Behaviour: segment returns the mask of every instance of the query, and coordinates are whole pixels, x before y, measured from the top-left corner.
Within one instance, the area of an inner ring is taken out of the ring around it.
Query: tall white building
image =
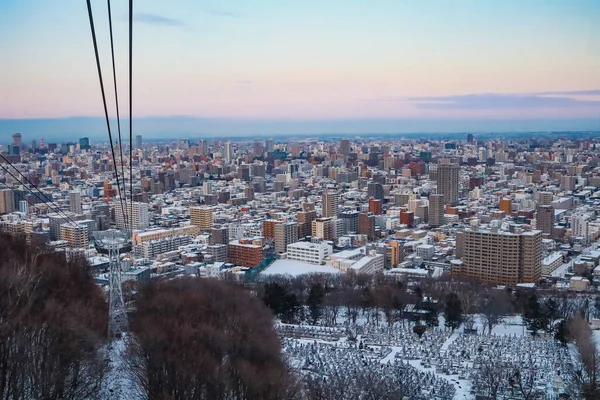
[[[229,162],[230,161],[233,159],[233,154],[232,145],[230,141],[226,141],[224,147],[224,156],[225,160]]]
[[[128,202],[124,206],[126,207],[127,215],[131,221],[131,230],[137,230],[146,229],[149,225],[149,218],[148,205],[147,203],[135,202],[132,203]],[[117,228],[125,230],[127,222],[123,213],[119,201],[115,201],[112,206],[114,209]]]
[[[571,217],[571,221],[572,235],[574,237],[581,237],[586,241],[588,240],[589,226],[589,222],[591,218],[591,214],[576,214]]]
[[[74,191],[69,193],[69,203],[70,211],[77,214],[81,214],[82,213],[82,209],[81,196],[80,192],[79,192]]]

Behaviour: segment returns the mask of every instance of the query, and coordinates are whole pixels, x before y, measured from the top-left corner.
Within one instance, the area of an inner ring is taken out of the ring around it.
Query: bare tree
[[[479,299],[478,310],[481,314],[484,320],[485,326],[487,329],[488,334],[491,334],[493,328],[502,323],[505,317],[508,313],[510,309],[510,300],[505,291],[492,290],[483,294]]]
[[[131,321],[136,340],[130,351],[137,362],[137,374],[150,399],[282,399],[293,398],[294,380],[282,358],[279,341],[274,331],[271,314],[258,299],[252,297],[240,287],[225,282],[208,279],[189,278],[163,282],[152,282],[141,290],[137,303],[137,309]]]
[[[596,399],[600,398],[600,382],[599,384],[600,361],[599,352],[591,330],[585,318],[580,316],[572,319],[569,325],[569,333],[573,339],[576,350],[577,348],[578,359],[574,366],[572,377],[575,384],[578,387],[581,398],[587,400]]]

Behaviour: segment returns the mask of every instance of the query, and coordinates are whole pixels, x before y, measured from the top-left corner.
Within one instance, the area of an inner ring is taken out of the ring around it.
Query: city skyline
[[[413,4],[380,0],[368,3],[345,1],[286,3],[267,1],[251,4],[183,1],[168,5],[154,0],[136,4],[134,35],[134,116],[139,118],[183,116],[222,120],[226,122],[246,121],[276,124],[280,121],[297,123],[299,132],[305,122],[362,120],[379,121],[434,120],[433,127],[416,131],[444,131],[442,121],[476,121],[483,128],[488,121],[490,131],[503,130],[495,120],[532,121],[559,120],[575,129],[595,129],[600,107],[600,29],[595,23],[600,15],[600,5],[592,1],[470,2],[437,2]],[[60,8],[41,1],[25,4],[7,0],[0,5],[0,34],[9,39],[0,44],[5,61],[0,79],[0,119],[9,120],[101,116],[102,110],[85,7],[83,2],[65,2]],[[113,11],[120,95],[126,103],[126,4],[114,3]],[[105,3],[95,1],[94,11],[106,84],[111,78]],[[294,131],[283,122],[278,127],[282,135]],[[585,128],[578,126],[580,120],[591,121]],[[341,122],[333,132],[344,132]],[[566,129],[552,126],[541,130]],[[107,97],[111,99],[111,88],[107,86]]]

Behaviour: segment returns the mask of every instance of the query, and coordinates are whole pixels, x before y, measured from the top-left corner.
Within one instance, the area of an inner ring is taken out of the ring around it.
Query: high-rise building
[[[376,215],[380,215],[383,213],[382,200],[371,198],[369,198],[368,203],[368,211],[373,214]]]
[[[540,230],[545,234],[552,234],[553,229],[554,225],[554,220],[555,216],[554,209],[551,205],[538,205],[537,209],[536,218],[536,229]]]
[[[210,241],[209,241],[211,245],[220,244],[228,244],[229,240],[229,231],[227,227],[219,226],[217,226],[210,229]]]
[[[0,189],[0,214],[11,213],[15,211],[15,200],[13,191],[9,189]]]
[[[376,232],[375,215],[368,213],[361,213],[359,216],[359,233],[367,236],[367,238],[370,242],[376,239]]]
[[[345,156],[349,155],[350,151],[350,144],[348,140],[346,139],[342,139],[340,142],[340,144],[339,153]]]
[[[89,138],[85,137],[79,139],[79,143],[80,149],[85,150],[90,148],[90,145]]]
[[[338,238],[336,237],[337,231],[336,221],[332,218],[316,218],[312,223],[312,236],[318,238],[325,240],[333,241]]]
[[[61,240],[61,225],[70,222],[68,217],[59,213],[55,215],[50,215],[49,220],[50,240],[52,241]]]
[[[26,200],[20,200],[19,203],[19,211],[25,214],[28,214],[29,210],[29,202]]]
[[[213,222],[213,210],[208,207],[190,207],[191,224],[194,225],[199,226],[202,231],[208,231],[212,228]]]
[[[428,215],[428,222],[430,226],[437,227],[443,225],[444,211],[445,205],[444,200],[444,196],[441,194],[432,194],[429,196]]]
[[[538,205],[549,205],[552,203],[553,199],[553,194],[550,192],[538,192],[537,195],[538,201]]]
[[[111,205],[114,211],[116,225],[118,229],[125,230],[128,226],[130,220],[132,225],[129,228],[133,230],[141,230],[146,229],[149,225],[149,218],[148,205],[147,203],[137,202],[129,203],[124,201],[124,206],[122,209],[118,200]],[[122,212],[124,208],[126,215]]]
[[[352,210],[348,211],[345,211],[340,214],[343,225],[343,234],[354,233],[358,233],[359,217],[359,212],[356,210]]]
[[[81,214],[83,212],[82,208],[81,197],[81,193],[76,191],[73,191],[69,193],[69,203],[70,211],[77,214]]]
[[[275,228],[277,225],[282,223],[282,221],[278,220],[271,219],[267,219],[262,222],[262,226],[263,236],[268,239],[274,240],[275,238]]]
[[[142,135],[136,135],[135,138],[135,149],[140,150],[142,149]]]
[[[313,221],[317,218],[317,214],[315,210],[307,210],[298,212],[297,217],[299,233],[299,237],[302,238],[312,235],[312,231]]]
[[[460,262],[452,263],[452,276],[473,277],[489,283],[501,285],[515,285],[519,283],[535,283],[541,278],[542,245],[542,231],[534,230],[526,232],[512,232],[498,231],[496,227],[491,230],[483,229],[467,229],[457,234],[457,253],[461,258]]]
[[[228,261],[236,265],[251,268],[255,267],[263,260],[263,244],[261,238],[256,238],[254,239],[243,239],[231,241],[228,246]]]
[[[577,181],[577,177],[576,176],[564,175],[566,176],[561,176],[560,183],[560,189],[563,190],[567,191],[571,191],[575,190],[576,185]]]
[[[272,139],[266,139],[265,142],[265,147],[267,152],[270,152],[274,151],[274,140]]]
[[[285,253],[287,250],[287,246],[298,241],[298,224],[295,222],[287,222],[275,225],[274,229],[274,233],[275,251],[278,253]]]
[[[233,152],[232,145],[230,141],[226,141],[224,147],[224,154],[223,154],[225,161],[229,162],[232,161],[233,157]]]
[[[328,190],[322,194],[322,217],[327,218],[332,217],[336,217],[338,213],[339,201],[339,196],[337,192]]]
[[[443,195],[445,204],[449,204],[453,206],[458,205],[459,189],[459,174],[460,166],[457,164],[452,162],[448,159],[443,159],[439,161],[437,171],[437,193]]]
[[[380,182],[370,181],[367,185],[367,195],[368,197],[372,197],[377,200],[383,200],[384,198],[384,190],[382,185]]]
[[[72,222],[68,222],[60,225],[60,239],[68,242],[68,246],[72,248],[87,248],[89,243],[88,231],[86,227]]]
[[[510,215],[512,211],[511,206],[512,208],[512,203],[510,199],[506,199],[501,197],[499,201],[499,209],[500,211],[504,211],[506,215]]]
[[[208,147],[208,143],[205,139],[201,139],[199,142],[200,152],[201,155],[207,155],[209,154]]]
[[[13,140],[12,145],[21,148],[22,146],[22,136],[20,133],[16,133],[12,135]]]

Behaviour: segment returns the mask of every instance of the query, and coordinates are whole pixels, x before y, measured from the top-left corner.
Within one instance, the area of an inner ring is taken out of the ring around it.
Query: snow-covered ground
[[[566,349],[550,338],[532,337],[526,332],[521,316],[508,317],[488,334],[482,316],[474,315],[473,320],[477,334],[463,333],[463,326],[453,332],[443,327],[443,317],[439,327],[429,328],[421,339],[412,330],[412,324],[398,323],[389,328],[384,322],[377,326],[362,319],[359,325],[346,328],[341,325],[334,327],[327,327],[303,325],[277,324],[276,328],[283,340],[284,350],[291,365],[300,372],[324,375],[345,368],[379,368],[375,364],[383,365],[382,374],[403,373],[410,382],[418,382],[420,390],[411,394],[411,399],[429,399],[434,395],[459,400],[474,400],[477,392],[475,383],[481,380],[479,370],[484,363],[513,363],[517,366],[532,362],[538,371],[535,378],[535,385],[549,395],[548,399],[557,398],[564,388],[564,383],[559,375],[565,371],[570,360]],[[354,335],[357,341],[349,340]],[[600,342],[600,332],[597,337]]]
[[[261,272],[260,276],[279,275],[284,275],[297,276],[305,274],[317,273],[324,274],[322,273],[338,274],[339,270],[335,268],[328,266],[315,265],[292,260],[283,259],[277,260],[263,271]]]
[[[104,349],[108,362],[108,370],[102,386],[102,392],[100,398],[103,400],[115,399],[124,400],[144,400],[145,398],[143,389],[139,386],[139,382],[136,378],[127,362],[127,336],[122,337],[114,340]]]

